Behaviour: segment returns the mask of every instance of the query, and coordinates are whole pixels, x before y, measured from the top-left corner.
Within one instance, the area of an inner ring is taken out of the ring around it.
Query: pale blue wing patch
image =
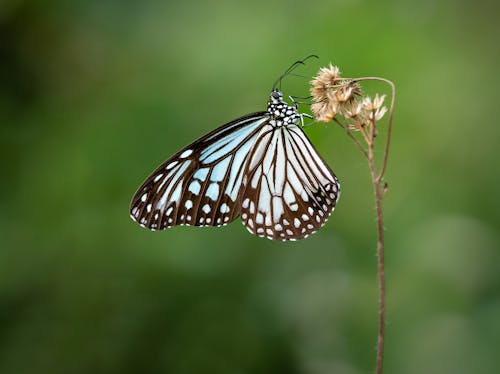
[[[168,160],[154,172],[138,190],[131,204],[131,217],[141,225],[153,230],[160,230],[176,225],[221,226],[235,219],[239,214],[240,208],[236,202],[241,189],[243,176],[249,154],[263,126],[269,119],[260,113],[224,126],[190,145]]]

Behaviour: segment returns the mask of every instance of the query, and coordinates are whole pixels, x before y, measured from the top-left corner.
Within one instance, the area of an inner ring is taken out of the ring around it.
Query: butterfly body
[[[137,191],[132,200],[130,209],[131,217],[142,226],[152,230],[161,230],[177,225],[208,226],[224,226],[239,217],[250,232],[256,235],[277,240],[295,240],[304,238],[324,225],[336,204],[340,193],[340,186],[334,174],[317,153],[299,126],[302,116],[295,107],[284,102],[280,91],[274,89],[270,95],[266,111],[249,114],[226,124],[199,139],[167,160],[150,175]]]

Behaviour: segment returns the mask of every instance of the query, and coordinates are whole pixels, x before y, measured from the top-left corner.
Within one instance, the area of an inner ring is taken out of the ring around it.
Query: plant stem
[[[382,200],[382,196],[380,183],[375,181],[373,184],[376,198],[377,229],[378,238],[377,243],[378,276],[379,290],[379,326],[377,346],[377,353],[376,374],[382,374],[383,369],[384,349],[385,325],[385,281],[384,258],[384,244],[383,221]]]
[[[379,296],[379,316],[376,363],[376,374],[383,374],[385,327],[385,310],[386,302],[384,252],[383,206],[382,202],[385,192],[384,176],[386,171],[390,147],[396,92],[395,84],[390,80],[379,77],[361,77],[357,78],[342,78],[342,85],[331,87],[329,92],[337,94],[337,90],[344,84],[365,81],[380,81],[391,87],[391,99],[390,103],[384,154],[378,172],[374,158],[374,145],[377,134],[376,117],[382,117],[383,113],[378,112],[383,101],[383,97],[372,101],[368,98],[369,113],[364,114],[354,128],[360,133],[355,137],[350,131],[349,122],[344,123],[336,118],[337,111],[332,110],[329,114],[333,116],[333,121],[343,128],[347,134],[367,159],[371,176],[374,191],[377,225],[377,265]],[[339,79],[331,66],[329,75],[327,70],[322,69],[317,77],[332,79],[330,75],[334,75],[334,80]],[[327,95],[319,101],[332,101],[336,106],[345,105],[345,101],[340,102],[337,98],[332,98]],[[325,90],[324,86],[318,85],[313,81],[315,89]],[[361,101],[357,98],[352,99],[354,104],[360,105]],[[367,148],[359,141],[358,137],[366,143]],[[359,86],[357,95],[361,95]],[[343,116],[340,110],[338,115]],[[380,100],[378,104],[374,103]]]
[[[383,220],[383,212],[382,205],[383,193],[381,189],[381,177],[377,175],[374,159],[374,140],[375,122],[370,127],[370,133],[368,145],[368,162],[374,191],[377,221],[377,251],[378,273],[379,298],[379,320],[377,346],[376,367],[376,374],[383,374],[384,347],[385,327],[385,280],[384,257],[384,243]]]

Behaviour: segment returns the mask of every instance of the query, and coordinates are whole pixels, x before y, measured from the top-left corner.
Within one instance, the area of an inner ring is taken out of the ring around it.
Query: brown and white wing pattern
[[[161,230],[177,225],[208,226],[223,226],[240,215],[240,205],[236,203],[241,187],[248,156],[264,124],[269,121],[266,112],[259,112],[235,120],[215,130],[186,147],[170,158],[155,170],[138,189],[130,204],[130,217],[142,226],[151,230]]]
[[[324,225],[334,208],[340,195],[340,186],[335,175],[320,157],[301,129],[297,124],[303,121],[303,115],[298,112],[296,106],[287,105],[280,90],[273,90],[269,97],[267,110],[242,117],[220,127],[189,145],[167,160],[150,175],[135,193],[130,206],[130,217],[143,227],[153,230],[161,230],[178,225],[207,226],[222,226],[241,216],[243,223],[252,234],[275,240],[296,240],[305,238]]]
[[[245,186],[241,198],[241,216],[243,223],[251,233],[274,240],[296,240],[305,238],[323,226],[332,212],[340,195],[340,185],[335,175],[320,157],[302,130],[294,124],[276,127],[268,124],[262,131],[251,153],[244,182]]]

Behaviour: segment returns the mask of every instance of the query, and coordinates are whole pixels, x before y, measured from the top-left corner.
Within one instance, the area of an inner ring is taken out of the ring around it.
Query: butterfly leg
[[[315,118],[313,116],[306,113],[300,113],[299,116],[300,116],[301,124],[302,127],[305,127],[304,120],[303,116],[304,117],[306,117],[311,119]],[[310,125],[313,123],[308,124]]]

